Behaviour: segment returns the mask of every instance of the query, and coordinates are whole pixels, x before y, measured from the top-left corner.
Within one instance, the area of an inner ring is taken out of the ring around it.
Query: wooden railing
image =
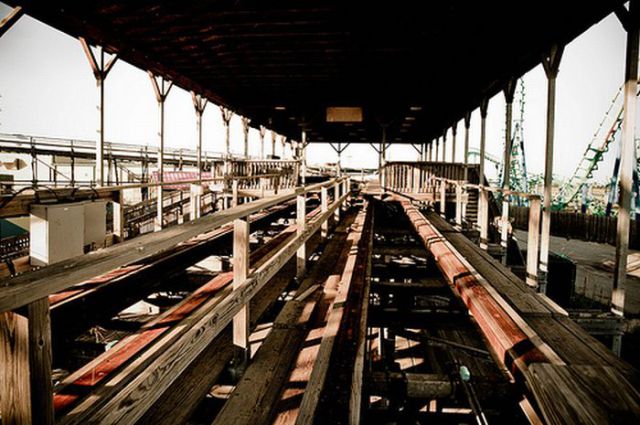
[[[382,186],[387,189],[392,191],[406,193],[431,193],[437,190],[436,184],[434,178],[442,178],[459,181],[467,179],[467,173],[465,173],[465,165],[460,163],[424,162],[387,162],[384,166],[382,171],[381,182]],[[467,170],[478,168],[478,164],[467,164]],[[475,183],[478,181],[470,181]]]
[[[51,339],[49,295],[64,290],[128,264],[145,262],[171,247],[230,223],[234,224],[233,245],[233,290],[223,299],[209,302],[176,343],[168,345],[153,363],[141,367],[127,382],[121,382],[116,386],[106,386],[104,403],[82,403],[61,421],[64,423],[134,423],[141,417],[147,407],[153,404],[171,384],[223,329],[233,322],[233,344],[247,350],[248,346],[249,303],[258,292],[295,255],[299,277],[305,272],[307,257],[305,242],[319,230],[326,237],[327,220],[339,212],[349,195],[349,179],[338,178],[274,196],[264,198],[212,214],[197,220],[121,243],[92,254],[69,259],[15,278],[0,281],[0,342],[4,356],[0,365],[2,377],[11,377],[11,382],[2,382],[10,391],[3,392],[1,400],[3,422],[16,423],[37,415],[39,424],[54,424],[51,353]],[[257,268],[249,269],[249,215],[294,200],[297,205],[297,233]],[[308,192],[320,192],[322,210],[307,222],[306,204]],[[333,191],[333,202],[329,203],[329,190]],[[137,403],[127,403],[134,396]],[[152,376],[153,385],[147,385]]]

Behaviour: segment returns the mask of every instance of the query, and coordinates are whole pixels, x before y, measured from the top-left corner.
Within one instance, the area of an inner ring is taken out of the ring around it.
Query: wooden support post
[[[442,162],[445,163],[446,161],[446,149],[447,135],[447,131],[445,130],[442,137],[443,142],[442,145]]]
[[[336,201],[341,198],[340,189],[340,185],[337,181],[334,185],[334,202],[338,202]],[[339,223],[341,214],[340,212],[340,208],[336,208],[334,212],[334,220],[335,224]]]
[[[232,184],[232,200],[231,207],[234,208],[238,206],[238,198],[239,200],[238,191],[238,181],[237,179],[233,179]]]
[[[544,187],[542,226],[540,254],[540,270],[539,289],[541,293],[546,293],[546,288],[548,269],[551,209],[552,193],[553,153],[555,118],[555,107],[556,81],[563,50],[563,46],[554,45],[551,49],[548,57],[544,57],[542,62],[548,81],[546,145],[545,158]]]
[[[167,82],[164,77],[160,77],[160,82],[153,73],[149,71],[148,74],[150,78],[154,92],[158,105],[159,118],[158,129],[158,154],[157,161],[158,183],[162,184],[164,181],[164,120],[164,107],[165,101],[173,85],[172,82]],[[161,184],[156,188],[157,200],[157,214],[154,223],[154,231],[162,230],[164,219],[164,203],[163,188]]]
[[[201,217],[201,206],[202,202],[203,186],[199,184],[190,184],[190,221],[197,219]]]
[[[526,269],[527,273],[526,280],[527,285],[536,288],[538,287],[538,256],[540,236],[540,223],[541,201],[540,196],[531,196],[529,199],[529,218],[527,244],[527,254]]]
[[[464,150],[463,154],[464,172],[464,181],[468,183],[468,160],[469,144],[470,122],[471,115],[470,112],[466,112],[464,118],[464,125],[465,129],[464,140]]]
[[[27,317],[14,312],[0,313],[0,407],[3,424],[39,424],[52,425],[54,420],[51,355],[51,338],[49,300],[45,298],[34,301],[27,306]]]
[[[202,116],[206,107],[208,100],[196,94],[192,90],[191,94],[194,107],[196,113],[197,147],[196,146],[198,180],[201,185],[202,179],[202,173],[203,169],[202,164]],[[191,216],[191,220],[195,219],[193,212],[194,210],[193,203],[191,209],[192,213]],[[200,209],[198,206],[198,218],[199,216]],[[193,186],[192,188],[192,194],[193,192]]]
[[[271,130],[271,158],[274,159],[275,159],[276,153],[276,143],[277,135],[275,131],[273,130]]]
[[[91,48],[84,38],[80,37],[79,40],[88,60],[95,78],[98,90],[98,103],[97,107],[98,111],[98,136],[96,144],[96,182],[98,186],[104,186],[104,123],[104,83],[110,71],[117,60],[117,55],[113,55],[111,59],[105,64],[105,53],[102,47],[98,45],[98,58],[97,60]]]
[[[2,415],[2,423],[21,425],[27,425],[33,423],[32,419],[30,399],[29,352],[28,318],[13,312],[2,312],[0,316],[0,411]]]
[[[260,143],[260,159],[265,159],[265,147],[264,145],[265,141],[264,141],[266,133],[266,127],[262,126],[261,125],[259,129]]]
[[[462,203],[463,195],[463,187],[460,181],[458,181],[455,187],[456,193],[456,215],[455,222],[458,227],[462,229],[463,211],[463,201]]]
[[[233,266],[233,291],[242,290],[242,285],[245,281],[249,273],[249,239],[250,233],[248,217],[245,217],[234,220]],[[238,313],[233,317],[233,340],[234,346],[238,348],[239,356],[236,356],[236,365],[243,364],[249,359],[250,355],[249,334],[250,336],[249,303],[246,303]]]
[[[382,167],[381,182],[380,180],[381,186],[382,193],[386,192],[387,182],[386,159],[386,151],[387,147],[386,136],[386,130],[387,130],[386,126],[382,126],[382,132],[381,155],[381,161]]]
[[[249,158],[249,132],[250,126],[249,128],[250,119],[246,117],[242,117],[242,122],[244,139],[243,140],[244,144],[244,148],[243,150],[244,154],[244,158],[247,159]]]
[[[322,187],[321,190],[321,210],[324,214],[328,209],[328,190],[326,187]],[[321,224],[321,236],[323,240],[327,238],[328,234],[328,227],[329,221],[327,220]]]
[[[342,185],[342,193],[345,194],[349,195],[350,191],[350,178],[348,177],[343,180]],[[348,202],[350,201],[349,196],[347,196],[344,201],[341,205],[341,208],[343,212],[347,211],[348,207]]]
[[[480,160],[479,169],[479,201],[480,203],[477,214],[477,224],[481,232],[481,241],[480,246],[483,247],[482,236],[482,229],[488,221],[488,217],[483,217],[484,211],[489,209],[482,206],[484,195],[486,199],[486,192],[483,196],[484,179],[485,148],[486,138],[486,120],[489,100],[485,98],[482,101],[480,105],[481,123],[480,151],[479,162]],[[485,238],[485,246],[486,244],[486,236]]]
[[[125,237],[125,225],[126,227],[124,212],[125,207],[124,202],[124,192],[119,190],[118,194],[117,199],[114,199],[112,204],[113,210],[112,225],[113,223],[113,233],[118,242],[124,241]]]
[[[440,213],[443,218],[446,218],[446,192],[447,186],[446,188],[447,183],[443,180],[440,180]]]
[[[301,149],[300,151],[301,155],[300,159],[301,163],[300,165],[301,169],[301,176],[302,186],[306,185],[307,168],[306,159],[306,150],[307,144],[306,135],[306,131],[302,129],[301,140]]]
[[[455,122],[452,127],[451,129],[452,133],[452,149],[451,162],[455,164],[456,156],[456,142],[457,126],[457,122]]]
[[[481,217],[480,222],[480,248],[484,250],[488,250],[488,230],[489,222],[488,209],[489,205],[488,198],[488,191],[483,187],[485,186],[480,186],[479,193],[479,202],[478,215]]]
[[[232,175],[231,164],[230,139],[230,122],[233,115],[232,111],[221,106],[220,109],[225,130],[225,147],[223,163],[223,208],[227,209],[230,205],[229,192],[231,190],[230,183],[230,179]]]
[[[510,163],[512,148],[512,106],[517,80],[513,78],[508,81],[507,85],[503,91],[506,103],[505,112],[505,147],[503,163],[503,189],[508,191],[510,188]],[[509,232],[509,204],[510,200],[508,195],[503,192],[502,200],[501,235],[501,246],[503,250],[503,260],[506,265],[507,257],[507,252]]]
[[[53,425],[54,421],[53,389],[52,372],[52,356],[50,310],[49,299],[46,297],[31,303],[27,306],[29,341],[29,369],[31,393],[31,406],[33,424]]]
[[[303,192],[296,197],[297,209],[296,221],[297,227],[297,234],[300,235],[305,231],[307,226],[306,221],[306,192]],[[306,244],[302,244],[297,250],[296,259],[296,278],[301,279],[305,273],[307,256],[306,249]]]
[[[638,70],[640,23],[640,5],[638,0],[631,0],[628,12],[621,4],[616,12],[627,32],[627,42],[624,93],[624,110],[623,114],[621,157],[619,184],[619,207],[617,225],[615,266],[613,288],[611,304],[613,312],[618,315],[624,315],[625,309],[625,290],[630,224],[630,211],[632,194],[633,173],[635,166],[635,135],[638,83]]]

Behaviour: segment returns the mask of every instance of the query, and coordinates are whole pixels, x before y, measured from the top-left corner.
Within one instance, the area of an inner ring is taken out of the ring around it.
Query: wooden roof
[[[463,0],[371,2],[336,0],[294,0],[110,1],[99,0],[86,2],[10,0],[10,4],[23,6],[28,14],[74,36],[82,36],[119,54],[121,58],[139,67],[165,76],[187,90],[193,90],[252,119],[252,125],[264,124],[293,139],[299,139],[301,125],[308,127],[309,141],[356,142],[380,142],[382,125],[389,125],[386,138],[390,142],[424,142],[436,136],[479,104],[482,98],[499,92],[510,77],[518,77],[538,64],[553,43],[567,43],[611,12],[622,0],[579,1],[575,0],[467,1]],[[348,125],[325,122],[326,106],[357,106],[363,108],[364,122]]]

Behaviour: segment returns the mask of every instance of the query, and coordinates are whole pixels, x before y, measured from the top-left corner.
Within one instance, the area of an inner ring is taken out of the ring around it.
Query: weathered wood
[[[249,224],[246,218],[242,218],[234,220],[233,264],[233,291],[240,290],[248,275],[249,271]],[[248,304],[245,304],[236,315],[233,319],[233,342],[235,346],[240,348],[244,355],[244,360],[247,360],[250,355],[249,339],[249,317]]]
[[[345,227],[338,229],[324,249],[324,253],[313,267],[296,292],[295,298],[287,302],[275,320],[273,329],[259,349],[231,396],[215,419],[215,424],[256,425],[268,423],[275,412],[276,402],[281,393],[299,350],[307,334],[307,327],[316,309],[322,287],[331,283],[331,277],[339,268],[339,259],[346,236]]]
[[[305,230],[307,225],[306,220],[306,193],[303,192],[297,196],[296,222],[298,235],[301,235]],[[297,262],[297,270],[296,275],[299,279],[304,275],[306,268],[307,254],[305,245],[303,243],[299,248],[296,254]]]
[[[323,336],[313,368],[301,402],[298,415],[295,424],[311,424],[314,420],[329,368],[331,356],[339,329],[346,310],[345,304],[347,300],[352,282],[355,273],[364,271],[357,269],[358,265],[357,260],[367,255],[366,250],[362,249],[361,251],[350,249],[351,245],[361,248],[368,246],[368,241],[364,247],[360,244],[363,233],[369,221],[367,216],[370,210],[366,209],[361,211],[356,219],[356,227],[350,236],[347,246],[350,250],[341,278],[338,292],[330,306],[330,310]],[[361,277],[364,278],[364,272]]]
[[[25,275],[0,281],[0,311],[6,311],[15,309],[53,293],[63,290],[93,277],[103,274],[121,266],[149,258],[177,244],[219,227],[234,220],[282,203],[294,198],[296,193],[265,198],[230,209],[214,213],[202,219],[169,228],[94,252],[57,263]],[[332,182],[311,185],[308,189],[319,188]]]
[[[231,330],[227,329],[212,341],[209,345],[189,366],[162,395],[137,423],[141,425],[152,423],[156,425],[172,425],[176,423],[185,423],[217,380],[224,369],[232,358],[232,347]],[[251,301],[250,309],[251,326],[255,327],[261,317],[268,312],[274,303],[295,276],[295,260],[291,259],[287,264]],[[308,243],[310,251],[314,251],[319,243],[319,238],[313,237]]]
[[[344,199],[344,197],[331,205],[327,213],[318,215],[305,230],[274,253],[272,257],[254,271],[244,283],[241,290],[234,291],[223,299],[209,300],[192,320],[193,325],[183,333],[173,330],[156,343],[155,347],[163,351],[151,365],[142,372],[136,369],[147,360],[147,352],[140,356],[121,372],[127,375],[135,371],[136,375],[129,384],[110,397],[101,396],[108,399],[105,404],[94,406],[98,393],[88,398],[75,408],[65,419],[64,424],[89,423],[117,423],[122,421],[133,422],[139,419],[144,413],[188,366],[225,327],[230,323],[241,307],[251,299],[288,261],[313,233],[319,230],[321,222],[328,218]],[[178,339],[168,344],[175,333],[179,333]],[[108,385],[106,391],[113,391],[113,387]]]
[[[540,230],[540,221],[541,201],[539,197],[532,197],[530,200],[529,215],[527,246],[527,253],[526,272],[527,270],[526,282],[530,287],[538,287],[538,264],[539,252]]]
[[[328,191],[326,187],[323,187],[321,193],[321,204],[322,212],[326,212],[328,208]],[[328,234],[328,230],[329,224],[328,220],[322,224],[321,229],[321,237],[326,238]]]
[[[32,423],[29,369],[29,348],[28,321],[26,317],[13,312],[0,313],[0,409],[3,425],[27,425]]]
[[[51,331],[49,299],[45,298],[28,304],[29,357],[32,419],[34,424],[50,425],[54,424],[52,365],[52,354]]]
[[[143,326],[139,332],[124,339],[117,344],[110,350],[104,353],[64,379],[57,389],[55,397],[56,412],[60,413],[65,411],[82,397],[99,386],[108,379],[112,378],[111,374],[124,365],[145,349],[154,350],[152,343],[157,340],[172,327],[186,317],[191,315],[209,299],[226,296],[231,292],[227,286],[233,281],[233,272],[226,272],[220,274],[199,288],[186,298]],[[256,267],[264,263],[268,253],[289,241],[295,231],[295,224],[283,230],[279,235],[271,240],[251,254],[251,260]],[[309,214],[312,218],[319,210],[314,210]],[[126,377],[120,377],[117,381],[122,384]],[[157,349],[149,358],[160,354]]]

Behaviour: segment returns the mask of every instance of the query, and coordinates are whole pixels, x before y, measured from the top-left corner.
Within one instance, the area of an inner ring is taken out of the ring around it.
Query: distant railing
[[[421,162],[397,162],[387,162],[383,167],[381,179],[382,186],[388,190],[405,193],[433,193],[439,186],[433,178],[444,178],[450,180],[461,181],[466,179],[468,172],[465,175],[465,165],[461,163]],[[480,167],[478,164],[467,164],[467,170]]]

